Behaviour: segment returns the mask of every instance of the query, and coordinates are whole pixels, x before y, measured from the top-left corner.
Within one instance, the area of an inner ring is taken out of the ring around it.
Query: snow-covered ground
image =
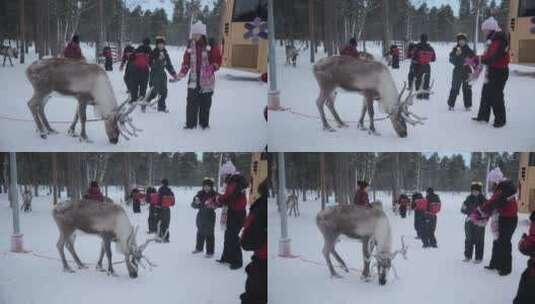
[[[102,122],[92,122],[87,124],[88,134],[93,143],[80,143],[77,138],[67,136],[68,123],[57,123],[51,124],[60,134],[50,136],[46,141],[41,139],[35,131],[36,128],[26,103],[32,97],[32,88],[24,73],[27,66],[36,60],[32,49],[25,65],[16,64],[14,68],[10,67],[0,68],[0,131],[0,150],[6,151],[180,151],[260,151],[265,147],[267,140],[266,124],[263,115],[266,99],[266,84],[256,81],[231,80],[227,75],[255,77],[251,74],[223,68],[217,72],[216,85],[211,112],[210,130],[205,131],[199,130],[184,130],[187,92],[186,81],[168,84],[168,94],[167,103],[170,113],[161,113],[154,110],[143,113],[138,109],[132,115],[136,126],[144,130],[138,137],[126,142],[122,137],[118,145],[109,144]],[[73,98],[55,95],[49,101],[45,110],[50,121],[71,121],[75,111],[76,103]],[[127,96],[122,73],[119,69],[119,64],[114,64],[114,72],[108,72],[119,102],[126,100]],[[168,50],[175,69],[179,70],[184,49],[170,46]],[[94,49],[84,45],[83,52],[89,61],[93,60]],[[93,109],[88,107],[88,118],[93,117]]]
[[[500,129],[474,122],[470,118],[477,115],[484,76],[473,85],[473,106],[470,112],[465,111],[462,99],[462,93],[458,96],[455,111],[448,111],[447,101],[451,85],[452,66],[449,62],[449,53],[454,44],[448,43],[431,43],[437,54],[437,61],[432,64],[432,79],[434,79],[434,93],[428,101],[416,101],[411,110],[417,114],[428,118],[424,125],[415,127],[409,126],[407,138],[398,138],[389,120],[378,121],[375,128],[382,136],[374,136],[356,128],[356,122],[359,118],[363,99],[360,95],[342,92],[337,96],[336,107],[343,120],[352,122],[349,128],[339,129],[333,133],[323,131],[315,101],[319,92],[319,88],[313,75],[308,50],[301,53],[296,68],[286,65],[284,48],[279,47],[277,52],[278,76],[282,106],[313,118],[293,114],[289,111],[270,112],[269,145],[271,151],[434,151],[438,150],[489,151],[513,150],[524,151],[535,149],[535,132],[530,131],[535,128],[535,103],[531,102],[534,82],[533,78],[515,76],[512,72],[505,89],[505,94],[507,117],[507,125]],[[399,70],[390,70],[399,89],[406,80],[410,62],[403,61]],[[379,59],[380,53],[379,46],[368,43],[368,51]],[[534,69],[511,64],[511,70],[532,70]],[[376,108],[376,119],[386,116]],[[326,56],[320,47],[318,59]],[[327,109],[327,118],[332,118]]]
[[[272,245],[269,262],[269,298],[271,303],[303,303],[312,304],[329,303],[333,304],[350,303],[405,303],[421,304],[425,303],[494,304],[511,303],[516,293],[521,273],[525,269],[527,258],[519,253],[516,246],[522,234],[528,230],[527,215],[520,215],[519,223],[513,238],[513,272],[509,276],[501,277],[496,273],[483,269],[490,259],[492,243],[492,236],[488,226],[486,233],[484,262],[478,265],[471,263],[464,263],[464,216],[459,212],[465,193],[439,193],[443,202],[443,207],[439,216],[437,230],[438,249],[423,249],[420,241],[415,239],[412,214],[404,219],[394,215],[390,208],[387,212],[393,231],[393,249],[400,248],[400,237],[405,234],[408,247],[407,261],[398,256],[393,263],[397,270],[399,278],[395,278],[392,271],[386,286],[379,286],[376,274],[372,282],[364,282],[359,278],[363,263],[360,243],[344,237],[337,245],[337,250],[352,270],[348,274],[339,269],[342,279],[331,279],[322,255],[323,239],[315,224],[315,216],[321,207],[319,201],[309,201],[300,204],[301,216],[296,218],[290,216],[288,223],[292,252],[297,258],[284,258],[278,257],[277,245],[280,237],[280,218],[275,204],[271,201],[268,215],[269,241]],[[384,194],[379,197],[385,202],[390,202],[392,198]]]
[[[66,251],[66,256],[76,273],[63,273],[56,246],[58,230],[51,214],[51,198],[46,196],[34,198],[32,213],[21,213],[21,229],[24,234],[25,247],[33,252],[26,254],[17,254],[9,252],[12,229],[12,218],[6,195],[0,193],[0,304],[78,303],[163,303],[239,303],[239,296],[244,290],[246,276],[244,268],[234,271],[215,262],[221,255],[223,244],[223,233],[217,223],[216,228],[216,246],[214,258],[208,259],[201,255],[190,254],[195,245],[195,219],[196,211],[189,206],[196,189],[174,189],[178,202],[172,209],[170,229],[170,244],[150,244],[145,253],[157,266],[151,271],[140,268],[138,279],[130,279],[125,264],[113,265],[118,277],[111,277],[94,269],[100,250],[100,240],[94,236],[78,233],[75,247],[82,261],[90,264],[87,270],[77,270],[70,254]],[[141,214],[133,214],[131,208],[127,208],[127,212],[132,222],[140,225],[137,240],[141,243],[146,237],[148,209],[144,206]],[[114,261],[121,261],[125,257],[115,251],[115,246],[112,247]],[[250,262],[250,254],[244,251],[244,263]],[[115,192],[111,197],[119,200],[120,192]],[[33,253],[51,258],[36,257]],[[108,263],[104,257],[104,267]]]

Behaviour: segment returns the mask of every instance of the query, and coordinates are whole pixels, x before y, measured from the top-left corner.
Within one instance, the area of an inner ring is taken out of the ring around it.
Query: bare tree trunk
[[[392,171],[392,203],[393,205],[399,196],[400,192],[400,153],[395,151],[394,155],[394,159]]]
[[[53,203],[55,206],[58,202],[58,166],[57,153],[52,153],[52,174],[53,194]]]
[[[386,53],[391,43],[392,38],[391,37],[391,27],[389,19],[390,13],[390,0],[384,0],[383,2],[384,16],[383,21],[384,19],[383,32],[383,49],[382,54]]]
[[[69,164],[68,169],[68,187],[69,197],[74,200],[81,198],[81,174],[82,170],[81,165],[81,158],[80,153],[73,152],[67,154],[68,164]]]
[[[315,36],[315,12],[314,1],[316,0],[308,0],[308,17],[309,21],[308,26],[309,30],[310,48],[310,62],[313,63],[315,62],[315,43],[316,45]]]
[[[322,211],[325,207],[326,201],[326,186],[325,167],[325,153],[321,152],[323,153],[320,153],[320,185],[321,203],[321,207]]]
[[[25,1],[23,0],[19,0],[19,24],[20,36],[21,46],[20,51],[21,49],[20,56],[20,63],[23,64],[25,63],[26,42],[26,38],[25,34],[26,30],[25,23]]]
[[[131,172],[130,174],[131,169],[130,158],[130,154],[128,153],[124,153],[123,162],[124,177],[123,180],[124,194],[124,198],[125,202],[127,201],[129,196],[130,190],[130,186],[131,180],[130,182]]]

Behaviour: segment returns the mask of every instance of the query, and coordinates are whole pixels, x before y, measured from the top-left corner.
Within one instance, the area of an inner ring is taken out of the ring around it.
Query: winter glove
[[[198,197],[196,196],[195,196],[191,204],[191,207],[195,209],[199,209],[200,205],[200,201]]]

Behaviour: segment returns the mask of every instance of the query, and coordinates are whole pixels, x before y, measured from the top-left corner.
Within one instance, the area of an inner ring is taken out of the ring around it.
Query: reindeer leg
[[[79,268],[80,269],[87,269],[87,266],[83,263],[81,261],[76,252],[74,248],[75,234],[73,233],[66,242],[66,246],[69,251],[70,252]]]
[[[70,267],[65,257],[64,249],[67,237],[65,233],[61,232],[60,231],[60,236],[56,245],[57,248],[61,258],[63,266],[63,271],[72,273],[74,272]]]
[[[339,128],[346,127],[347,127],[347,124],[346,124],[342,121],[335,108],[335,105],[336,93],[332,93],[334,94],[330,94],[328,99],[327,102],[327,106],[335,119],[337,123]]]
[[[318,108],[320,115],[323,127],[323,129],[327,131],[334,132],[335,130],[331,127],[327,121],[325,116],[324,105],[329,96],[332,92],[332,89],[331,91],[327,91],[322,89],[319,96],[316,101],[316,104]]]
[[[332,251],[333,252],[331,252],[340,265],[343,267],[346,272],[349,272],[349,270],[346,264],[340,256],[335,249],[334,247]]]
[[[380,134],[376,131],[374,124],[374,110],[373,99],[371,96],[367,96],[366,100],[367,104],[368,115],[370,120],[369,127],[369,134],[378,135]]]
[[[107,270],[108,275],[117,276],[114,271],[113,269],[112,262],[111,242],[111,241],[108,237],[104,240],[106,255],[107,255],[108,263],[108,272]]]
[[[366,101],[362,103],[361,114],[357,127],[362,130],[367,130],[367,129],[364,125],[364,118],[367,111],[367,101]]]
[[[77,137],[77,135],[75,131],[76,125],[78,121],[79,117],[79,105],[78,105],[74,115],[73,120],[70,126],[68,131],[68,135],[72,136],[73,137]]]
[[[44,110],[46,104],[50,98],[50,96],[46,96],[43,101],[40,105],[39,110],[39,114],[43,123],[49,134],[58,134],[58,132],[51,127],[49,123]]]
[[[340,278],[342,277],[335,271],[330,258],[330,254],[334,249],[334,240],[327,240],[326,238],[325,242],[324,247],[322,251],[323,254],[330,271],[331,275],[331,277]]]
[[[99,271],[103,272],[105,271],[103,267],[102,268],[102,263],[105,252],[105,244],[103,240],[101,243],[101,249],[99,259],[96,266],[96,270]]]
[[[79,104],[78,111],[78,115],[80,119],[81,129],[80,137],[80,141],[87,142],[89,143],[92,142],[87,136],[86,131],[86,119],[87,121],[86,113],[87,103],[84,101],[80,101]]]
[[[361,277],[364,281],[369,281],[371,280],[370,269],[370,264],[371,254],[369,246],[368,248],[369,242],[369,238],[364,238],[362,242],[362,248],[364,263],[364,268]]]
[[[43,100],[46,95],[39,93],[35,92],[31,99],[28,102],[28,106],[31,112],[39,132],[41,138],[46,139],[47,135],[47,132],[45,132],[39,113],[39,109],[40,105],[43,101]]]

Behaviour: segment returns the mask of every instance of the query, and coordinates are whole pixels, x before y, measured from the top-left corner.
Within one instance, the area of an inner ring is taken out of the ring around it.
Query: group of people
[[[426,196],[424,197],[421,192],[416,192],[412,194],[412,202],[411,207],[414,211],[414,225],[416,232],[416,237],[422,241],[423,248],[438,248],[438,245],[435,233],[437,225],[437,216],[441,209],[441,201],[439,196],[435,193],[433,188],[429,187],[426,191]]]
[[[124,81],[130,96],[130,102],[138,102],[143,101],[141,110],[145,111],[147,105],[151,104],[153,100],[157,98],[157,111],[168,113],[166,101],[168,93],[168,73],[172,77],[170,82],[175,82],[187,77],[186,123],[183,129],[193,129],[199,127],[207,130],[210,126],[210,112],[215,85],[215,73],[220,67],[222,63],[222,55],[220,47],[207,38],[206,25],[199,21],[191,26],[190,34],[191,38],[184,53],[180,70],[176,72],[166,47],[166,39],[162,36],[156,37],[154,50],[150,47],[151,42],[150,38],[143,39],[142,44],[135,48],[131,45],[127,45],[124,49],[119,70],[124,71]],[[80,39],[78,35],[74,35],[66,47],[63,54],[65,58],[80,60],[85,60],[80,47]],[[103,50],[102,54],[105,60],[105,68],[108,72],[113,70],[113,57],[111,48],[107,45]]]

